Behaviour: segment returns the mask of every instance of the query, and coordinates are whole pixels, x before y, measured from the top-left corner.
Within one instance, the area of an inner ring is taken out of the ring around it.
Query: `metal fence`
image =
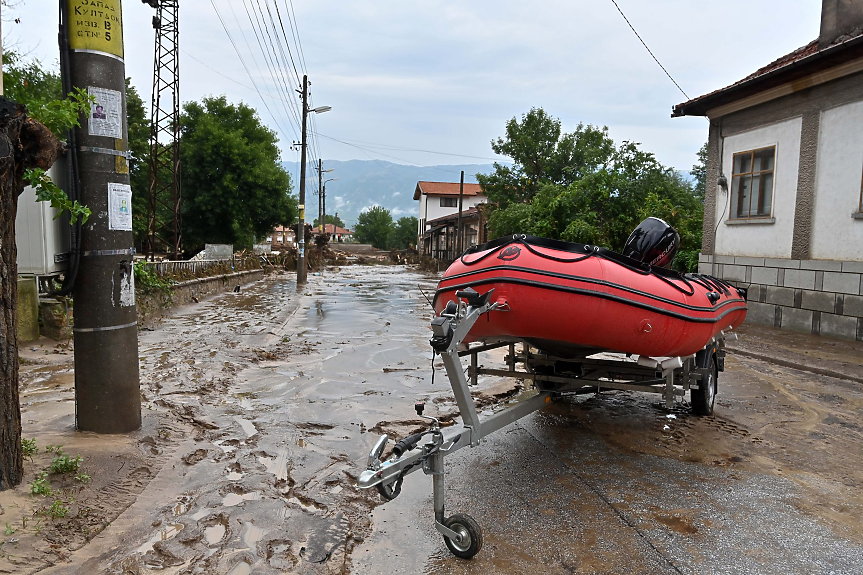
[[[191,277],[210,275],[217,273],[228,273],[260,268],[261,260],[257,257],[250,257],[246,258],[234,258],[227,260],[183,260],[173,261],[147,262],[147,266],[151,266],[156,275],[160,277],[172,276]]]

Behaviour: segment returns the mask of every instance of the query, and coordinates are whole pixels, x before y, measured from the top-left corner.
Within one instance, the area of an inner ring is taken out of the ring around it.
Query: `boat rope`
[[[648,265],[633,259],[600,247],[539,238],[530,237],[525,234],[514,234],[514,235],[480,245],[471,246],[460,257],[461,263],[466,266],[472,266],[477,264],[497,253],[507,246],[516,243],[522,245],[532,254],[542,258],[560,263],[575,263],[583,261],[591,257],[599,257],[617,264],[641,275],[653,275],[688,297],[695,294],[695,288],[686,276],[675,271]],[[532,244],[559,250],[573,252],[583,251],[584,255],[571,258],[562,258],[536,250]],[[484,249],[488,251],[470,262],[465,257],[478,252]],[[722,291],[725,295],[729,295],[728,288],[718,286],[717,291]],[[701,282],[695,282],[711,291],[716,289]],[[688,289],[684,288],[676,282],[682,282]]]

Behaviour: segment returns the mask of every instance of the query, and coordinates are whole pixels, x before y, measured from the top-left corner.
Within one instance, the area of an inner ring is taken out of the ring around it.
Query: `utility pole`
[[[331,110],[331,106],[320,106],[310,109],[308,105],[308,79],[304,73],[302,91],[297,90],[301,94],[302,104],[302,121],[300,183],[298,238],[297,281],[298,285],[306,282],[307,276],[305,252],[305,202],[306,168],[307,130],[307,117],[310,112],[321,113]]]
[[[456,235],[456,257],[462,253],[462,213],[463,205],[464,183],[464,170],[461,170],[459,194],[458,211]]]
[[[323,207],[322,200],[323,202],[322,181],[323,170],[322,167],[322,159],[319,158],[318,164],[319,186],[318,194],[319,204],[319,231],[324,234],[325,230],[325,223],[323,213]]]
[[[297,269],[297,283],[298,285],[306,282],[307,276],[305,254],[305,195],[306,173],[307,124],[308,106],[307,102],[308,90],[308,82],[307,75],[304,74],[303,78],[302,95],[302,118],[300,184],[300,193],[298,210],[299,214],[298,232],[297,236],[298,246]]]
[[[79,269],[74,293],[75,309],[74,344],[75,372],[76,423],[77,429],[101,433],[125,433],[141,428],[141,416],[136,307],[134,286],[131,196],[128,161],[128,144],[121,0],[102,0],[87,8],[84,15],[70,16],[81,3],[77,0],[60,0],[61,22],[61,69],[66,85],[85,89],[95,100],[72,136],[71,160],[77,169],[80,201],[92,210],[92,215],[82,229]]]

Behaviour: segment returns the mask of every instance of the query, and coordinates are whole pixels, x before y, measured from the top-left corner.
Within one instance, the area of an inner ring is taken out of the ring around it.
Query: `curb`
[[[817,367],[779,358],[778,358],[729,346],[726,348],[731,352],[735,354],[760,360],[785,367],[801,370],[842,380],[851,381],[863,384],[863,377],[856,376],[824,368]]]

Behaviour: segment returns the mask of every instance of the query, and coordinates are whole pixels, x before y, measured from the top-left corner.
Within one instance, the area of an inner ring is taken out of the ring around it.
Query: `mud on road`
[[[74,502],[68,518],[43,521],[38,534],[23,528],[8,546],[7,571],[38,571],[94,573],[339,573],[349,571],[351,551],[371,533],[370,510],[380,502],[376,493],[360,492],[353,485],[379,432],[402,437],[425,425],[413,412],[414,401],[427,400],[431,413],[450,418],[457,411],[441,371],[432,386],[428,324],[432,311],[420,289],[432,294],[435,279],[397,267],[348,267],[314,276],[298,294],[292,274],[275,276],[184,309],[139,337],[144,426],[139,433],[109,438],[74,432],[73,378],[68,350],[34,350],[22,372],[24,437],[39,436],[41,443],[63,444],[66,453],[82,454],[92,484],[69,486]],[[519,387],[511,380],[502,390],[498,381],[481,400],[486,403]],[[35,508],[34,498],[22,497],[14,504],[22,517]],[[43,454],[28,467],[33,474],[51,458]]]
[[[75,432],[71,356],[64,347],[26,350],[22,376],[23,434],[83,455],[91,484],[66,486],[75,497],[69,517],[52,520],[31,513],[47,503],[18,491],[0,494],[5,520],[15,527],[26,516],[33,521],[5,538],[0,572],[97,573],[526,573],[863,573],[863,429],[860,422],[863,392],[858,382],[769,363],[758,357],[781,351],[783,338],[744,325],[740,354],[729,354],[713,418],[692,417],[683,401],[669,414],[654,396],[616,391],[558,401],[492,436],[476,449],[465,449],[447,458],[447,512],[470,512],[484,528],[485,546],[471,562],[452,557],[433,528],[430,479],[417,472],[406,480],[400,498],[383,506],[377,495],[353,488],[368,451],[381,432],[401,437],[425,426],[413,412],[414,401],[426,400],[429,412],[447,417],[456,411],[442,369],[431,383],[430,308],[419,288],[431,294],[436,280],[398,267],[347,267],[315,277],[298,294],[291,275],[276,276],[180,310],[154,330],[139,334],[145,426],[135,434],[107,437]],[[832,374],[858,368],[863,352],[860,344],[791,338]],[[474,395],[489,405],[521,389],[514,380],[487,380]],[[46,463],[44,452],[27,466],[31,475]]]

